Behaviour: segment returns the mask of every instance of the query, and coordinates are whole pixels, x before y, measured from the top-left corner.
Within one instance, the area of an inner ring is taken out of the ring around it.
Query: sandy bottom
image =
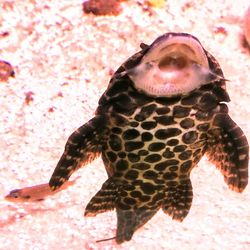
[[[93,218],[84,218],[84,209],[90,199],[99,189],[107,177],[102,162],[98,159],[73,175],[81,177],[74,186],[43,202],[32,204],[16,204],[5,201],[3,197],[12,189],[47,182],[62,152],[68,136],[77,128],[93,116],[99,98],[107,86],[111,74],[121,63],[138,50],[141,42],[150,43],[157,37],[168,31],[187,32],[198,37],[206,49],[214,55],[221,64],[228,82],[228,90],[232,100],[229,105],[231,115],[250,139],[250,110],[249,106],[250,88],[250,54],[242,45],[242,17],[247,7],[248,1],[238,1],[232,0],[166,1],[166,6],[162,9],[146,9],[136,1],[122,2],[123,12],[118,16],[99,17],[83,14],[81,0],[8,1],[2,0],[0,4],[0,59],[10,62],[15,69],[16,77],[0,84],[0,151],[0,249],[8,250],[19,249],[169,249],[232,249],[237,250],[250,249],[250,186],[241,194],[234,193],[227,188],[220,173],[205,158],[200,162],[199,167],[193,171],[192,176],[194,191],[193,205],[189,214],[182,224],[174,221],[160,211],[156,216],[135,234],[131,241],[118,246],[112,241],[98,243],[94,241],[115,236],[116,217],[114,212],[105,213]],[[27,93],[32,93],[33,101],[27,101]]]

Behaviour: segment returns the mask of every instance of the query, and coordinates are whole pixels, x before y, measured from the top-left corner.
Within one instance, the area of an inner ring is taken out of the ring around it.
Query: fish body
[[[51,196],[61,191],[66,189],[70,186],[74,185],[76,181],[76,178],[75,180],[66,182],[59,188],[54,191],[52,191],[48,183],[41,184],[12,190],[9,194],[5,196],[5,200],[12,202],[34,202],[41,201],[45,199],[49,196]]]
[[[73,172],[90,162],[98,156],[102,157],[108,177],[102,187],[86,206],[85,216],[94,216],[99,213],[115,209],[117,216],[117,223],[116,242],[120,243],[130,240],[136,230],[144,224],[160,209],[177,221],[182,221],[187,215],[191,206],[193,195],[190,173],[204,155],[220,170],[228,187],[237,192],[242,192],[248,183],[248,142],[243,132],[229,116],[227,104],[230,100],[229,96],[226,90],[226,81],[219,64],[213,56],[203,48],[196,37],[184,33],[168,33],[156,39],[151,45],[142,44],[140,51],[128,59],[114,74],[105,92],[101,97],[94,117],[71,135],[66,143],[65,150],[58,163],[50,180],[49,184],[52,190],[56,190],[67,181]]]

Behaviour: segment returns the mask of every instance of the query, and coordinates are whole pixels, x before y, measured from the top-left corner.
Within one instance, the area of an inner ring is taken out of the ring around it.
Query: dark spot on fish
[[[190,128],[194,126],[194,121],[193,120],[189,118],[186,118],[180,122],[181,127],[186,129]]]
[[[180,140],[175,139],[171,139],[167,141],[167,145],[169,146],[173,146],[178,145],[179,141]]]
[[[123,116],[119,115],[115,114],[117,115],[115,115],[112,117],[114,121],[115,125],[120,126],[118,127],[122,126],[120,127],[127,125],[128,122],[127,121]]]
[[[174,106],[173,111],[173,116],[177,118],[181,118],[185,117],[189,115],[191,109],[186,107],[180,106]]]
[[[191,170],[192,165],[192,161],[190,160],[187,161],[181,164],[180,169],[181,172],[184,173],[189,172],[187,171]]]
[[[117,135],[111,134],[109,144],[112,150],[117,151],[121,150],[122,148],[122,142],[121,140]]]
[[[169,171],[174,172],[176,172],[178,170],[178,166],[170,166],[169,169]]]
[[[164,179],[168,180],[172,180],[176,178],[177,178],[178,175],[174,172],[168,172],[164,174],[163,177]]]
[[[124,152],[118,152],[119,159],[120,158],[125,158],[126,157],[126,153]]]
[[[181,160],[186,160],[190,158],[192,154],[192,151],[190,150],[188,150],[183,152],[177,157]]]
[[[169,148],[167,148],[163,153],[163,157],[168,158],[166,159],[171,158],[173,158],[175,155],[172,151],[171,152]]]
[[[214,108],[218,105],[219,102],[217,100],[215,96],[209,93],[207,93],[203,95],[199,102],[199,107],[200,109],[205,111],[210,110]]]
[[[117,134],[121,134],[122,133],[122,129],[118,127],[113,127],[111,130],[112,133]]]
[[[153,135],[151,133],[147,132],[143,132],[141,135],[142,142],[143,141],[151,141],[153,139]]]
[[[158,139],[163,139],[161,140],[167,139],[171,137],[178,136],[180,133],[181,135],[181,130],[177,128],[169,128],[165,129],[160,129],[155,132],[155,137]]]
[[[200,98],[200,93],[194,92],[190,94],[182,99],[181,102],[182,105],[194,106],[196,103],[199,96]]]
[[[139,150],[138,153],[138,155],[143,156],[145,156],[149,154],[150,153],[146,150]]]
[[[165,106],[172,105],[178,102],[179,102],[180,98],[181,97],[169,97],[171,98],[163,97],[158,97],[157,99],[156,97],[156,102]]]
[[[134,170],[130,170],[125,174],[125,178],[130,180],[134,180],[137,179],[138,175],[138,171]]]
[[[135,120],[140,122],[145,120],[146,119],[143,115],[139,114],[135,115]]]
[[[173,151],[176,152],[182,152],[188,147],[185,145],[176,145],[178,146],[174,147]]]
[[[155,105],[157,104],[150,104],[150,105],[142,107],[142,108],[139,114],[143,115],[145,118],[146,119],[152,114],[157,106]]]
[[[175,119],[171,116],[158,116],[154,117],[154,120],[158,123],[162,125],[171,125],[177,123],[173,120]]]
[[[132,198],[126,197],[126,199],[125,197],[123,201],[127,204],[132,205],[136,204],[136,200]]]
[[[135,121],[131,121],[133,122],[130,122],[130,126],[132,127],[136,127],[140,124],[139,123]]]
[[[142,196],[141,192],[137,191],[132,191],[130,194],[132,197],[137,198],[141,197]]]
[[[151,170],[147,170],[149,171],[145,171],[143,175],[143,178],[148,179],[156,179],[158,176],[159,175],[155,172]]]
[[[119,171],[124,171],[128,169],[128,162],[125,160],[121,159],[117,162],[116,167],[116,169]]]
[[[178,160],[172,159],[171,160],[167,160],[163,162],[159,163],[155,165],[154,169],[158,171],[162,171],[166,170],[167,167],[172,165],[176,165],[180,162]]]
[[[117,156],[114,152],[110,151],[108,153],[107,151],[107,155],[108,159],[112,162],[115,162],[117,158]]]
[[[144,146],[144,142],[140,141],[128,141],[130,142],[125,142],[125,149],[128,153],[129,152],[142,148]]]
[[[195,131],[190,131],[186,133],[182,136],[182,141],[186,144],[190,144],[195,142],[198,137],[198,133]]]
[[[136,138],[141,134],[137,131],[139,130],[133,129],[129,129],[125,131],[122,136],[124,140],[131,140]]]
[[[162,155],[156,154],[151,154],[147,156],[146,156],[144,160],[146,162],[152,163],[160,161],[162,157],[160,156]]]
[[[144,193],[145,194],[149,194],[149,195],[154,193],[155,191],[154,185],[153,185],[150,183],[143,183],[141,186],[141,188]]]
[[[132,162],[138,162],[140,160],[140,156],[138,154],[130,153],[129,152],[128,157],[129,161]]]
[[[165,143],[157,142],[153,142],[155,143],[151,143],[148,147],[149,152],[150,151],[157,152],[163,149],[164,147],[165,149]]]
[[[195,116],[197,120],[206,121],[210,120],[212,118],[213,112],[205,112],[200,110],[196,112]]]
[[[134,100],[137,105],[138,106],[136,107],[141,106],[148,104],[148,103],[153,101],[153,99],[151,97],[147,96],[143,93],[141,93],[137,91],[129,91],[129,93],[128,93],[131,98],[134,99]]]
[[[156,109],[156,113],[159,115],[163,115],[169,113],[170,112],[170,108],[166,107],[160,107]]]
[[[200,131],[205,132],[209,129],[209,124],[208,123],[205,123],[197,125],[197,129]]]
[[[136,163],[132,165],[131,164],[131,168],[137,169],[140,170],[146,170],[150,168],[150,165],[146,163],[141,163],[143,162],[139,163]]]
[[[146,122],[142,122],[141,127],[146,130],[150,130],[156,127],[157,125],[157,123],[153,121],[144,121]]]

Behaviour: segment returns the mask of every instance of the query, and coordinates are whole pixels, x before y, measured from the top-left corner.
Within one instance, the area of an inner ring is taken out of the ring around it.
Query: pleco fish
[[[92,216],[109,210],[116,209],[117,217],[117,230],[115,238],[118,244],[130,240],[136,230],[147,222],[160,208],[175,220],[182,221],[187,215],[191,206],[193,194],[190,178],[190,173],[204,155],[220,170],[228,187],[237,192],[242,192],[248,184],[248,142],[242,131],[230,117],[226,103],[230,101],[226,88],[226,82],[219,64],[214,57],[203,48],[198,39],[191,35],[184,33],[166,33],[158,38],[150,45],[142,44],[140,51],[128,59],[114,74],[105,92],[99,100],[99,104],[94,117],[74,132],[67,141],[64,152],[59,161],[49,182],[51,189],[56,190],[68,180],[72,173],[101,155],[109,178],[104,183],[100,191],[91,199],[86,208],[85,215]]]

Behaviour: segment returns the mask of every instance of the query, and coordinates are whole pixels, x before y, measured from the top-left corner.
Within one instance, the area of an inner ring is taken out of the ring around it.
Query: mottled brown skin
[[[248,183],[248,145],[247,140],[242,131],[229,116],[226,102],[231,101],[226,91],[223,74],[217,61],[207,52],[210,70],[222,78],[207,84],[189,93],[171,97],[153,97],[137,90],[127,74],[122,74],[127,70],[137,65],[150,47],[143,44],[142,50],[128,59],[114,74],[106,91],[100,99],[95,117],[72,134],[67,143],[63,154],[50,180],[51,189],[57,189],[68,179],[74,171],[101,155],[109,178],[103,185],[100,191],[91,199],[86,208],[85,215],[92,216],[115,208],[118,220],[116,238],[117,243],[129,241],[135,231],[149,220],[160,208],[175,220],[182,221],[189,212],[193,196],[190,173],[205,153],[223,175],[225,181],[231,189],[237,192],[242,192]],[[167,39],[169,32],[156,40]]]

